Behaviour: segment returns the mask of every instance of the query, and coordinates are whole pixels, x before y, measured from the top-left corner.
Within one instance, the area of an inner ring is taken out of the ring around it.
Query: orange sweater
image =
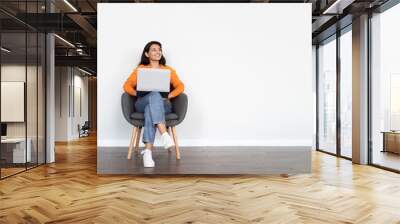
[[[172,67],[160,65],[161,70],[162,69],[169,69],[171,72],[171,77],[170,82],[172,85],[174,89],[170,92],[171,98],[173,98],[177,96],[183,92],[184,90],[184,84],[180,81],[176,72]],[[124,91],[133,96],[136,96],[137,75],[137,69],[140,68],[149,68],[152,66],[148,65],[139,65],[138,67],[134,69],[134,70],[129,77],[125,82],[123,86]]]

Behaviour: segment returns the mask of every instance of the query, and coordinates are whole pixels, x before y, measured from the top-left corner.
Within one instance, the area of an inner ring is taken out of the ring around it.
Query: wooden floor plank
[[[67,143],[58,143],[56,147],[56,163],[42,166],[0,181],[0,223],[386,223],[400,223],[400,175],[369,166],[356,165],[347,160],[341,159],[319,152],[312,152],[312,173],[286,177],[282,176],[251,176],[247,175],[227,176],[155,176],[150,177],[140,176],[102,176],[96,174],[96,138],[92,136],[81,140]]]

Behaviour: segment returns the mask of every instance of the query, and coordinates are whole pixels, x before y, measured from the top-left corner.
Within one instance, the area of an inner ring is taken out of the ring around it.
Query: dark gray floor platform
[[[97,174],[131,174],[135,175],[148,174],[162,175],[181,174],[255,174],[259,175],[274,174],[288,174],[311,173],[311,149],[308,147],[284,147],[280,146],[278,147],[181,147],[181,160],[176,160],[175,151],[169,152],[161,148],[156,148],[153,152],[153,158],[156,164],[154,168],[143,168],[142,158],[136,153],[132,154],[132,160],[127,160],[127,147],[98,147],[97,160]]]

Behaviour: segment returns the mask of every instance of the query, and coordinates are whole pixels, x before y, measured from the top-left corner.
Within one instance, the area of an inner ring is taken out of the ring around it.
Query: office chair
[[[78,128],[79,138],[84,137],[85,137],[89,136],[89,132],[90,128],[89,121],[85,121],[84,125],[82,126],[81,127],[79,123],[78,126]]]

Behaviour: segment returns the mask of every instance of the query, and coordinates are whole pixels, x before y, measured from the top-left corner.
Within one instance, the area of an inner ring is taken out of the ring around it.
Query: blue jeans
[[[143,135],[143,143],[149,143],[153,144],[155,139],[156,130],[156,125],[160,123],[165,123],[165,114],[171,113],[172,109],[171,101],[167,100],[164,100],[159,92],[151,92],[143,96],[138,98],[135,104],[135,108],[137,112],[144,113],[145,121]]]

